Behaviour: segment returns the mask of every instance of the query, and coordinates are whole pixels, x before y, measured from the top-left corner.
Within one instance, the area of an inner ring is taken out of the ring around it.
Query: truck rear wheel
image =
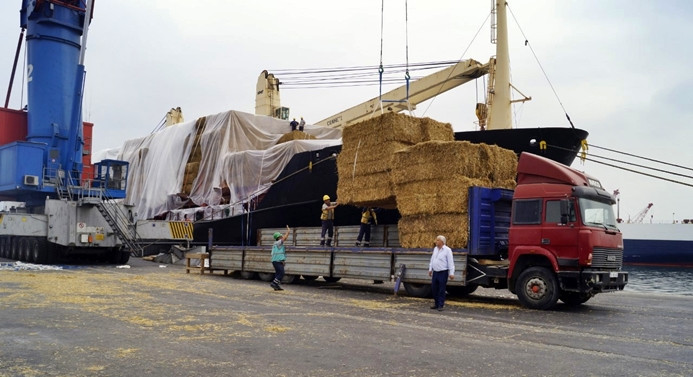
[[[431,296],[431,285],[427,284],[409,283],[405,282],[404,287],[408,295],[416,297],[425,298]]]
[[[275,273],[272,273],[258,272],[258,275],[259,279],[265,282],[271,282],[274,278]]]
[[[560,296],[560,300],[565,304],[569,306],[577,306],[582,304],[588,301],[592,296],[586,293],[572,292],[562,292]]]
[[[555,274],[551,271],[544,267],[531,267],[521,273],[516,284],[516,293],[522,304],[528,308],[544,310],[552,308],[556,303],[560,294],[558,283]]]
[[[333,283],[337,282],[342,278],[338,277],[335,277],[323,276],[323,278],[326,282]]]

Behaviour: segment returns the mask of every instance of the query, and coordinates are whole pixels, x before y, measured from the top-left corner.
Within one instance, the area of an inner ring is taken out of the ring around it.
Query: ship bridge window
[[[542,199],[531,199],[529,200],[517,200],[513,201],[513,206],[512,213],[513,218],[512,222],[519,225],[530,224],[541,224],[541,219]],[[560,219],[560,212],[559,217]]]

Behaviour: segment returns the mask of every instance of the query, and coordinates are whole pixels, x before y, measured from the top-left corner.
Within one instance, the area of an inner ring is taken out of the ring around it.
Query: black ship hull
[[[572,128],[555,128],[548,128],[506,129],[495,130],[460,132],[455,132],[455,140],[465,140],[474,143],[483,143],[496,146],[515,151],[518,156],[522,152],[527,152],[542,156],[561,163],[567,166],[571,165],[580,149],[583,140],[587,139],[588,131]],[[546,142],[544,149],[542,141]]]
[[[214,243],[225,245],[255,245],[257,240],[257,230],[264,228],[303,227],[315,227],[321,225],[320,217],[323,195],[328,195],[335,200],[338,180],[336,157],[341,151],[341,146],[333,146],[319,150],[296,153],[267,192],[250,202],[247,213],[217,220],[203,220],[195,222],[194,242],[208,242],[209,229],[213,230]],[[455,133],[455,139],[498,146],[515,151],[518,154],[525,151],[543,156],[567,165],[571,164],[579,151],[582,141],[589,135],[585,130],[564,128],[535,128],[530,129],[495,130]],[[357,225],[360,220],[360,208],[341,204],[335,211],[335,225]],[[395,224],[400,214],[395,210],[378,210],[379,224]],[[546,142],[547,148],[541,149],[542,141]]]

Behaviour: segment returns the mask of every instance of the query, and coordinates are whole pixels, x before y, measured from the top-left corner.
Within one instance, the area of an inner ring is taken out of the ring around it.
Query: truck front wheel
[[[516,284],[516,293],[522,304],[528,308],[544,310],[552,308],[556,303],[559,297],[559,286],[555,274],[551,271],[544,267],[531,267],[521,273]]]

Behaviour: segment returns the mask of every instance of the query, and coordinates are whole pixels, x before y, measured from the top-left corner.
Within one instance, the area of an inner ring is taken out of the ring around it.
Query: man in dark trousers
[[[377,217],[375,211],[370,207],[363,207],[362,210],[360,225],[360,229],[357,237],[356,246],[361,246],[361,242],[365,235],[365,240],[363,244],[364,247],[370,247],[371,227],[371,222],[377,225]]]
[[[432,282],[431,287],[434,300],[434,304],[431,309],[443,310],[445,298],[446,286],[448,278],[453,280],[455,268],[451,249],[446,244],[446,239],[443,235],[436,236],[435,245],[429,266],[429,274],[432,278]]]
[[[321,221],[322,225],[320,246],[325,246],[325,238],[326,232],[328,235],[326,245],[331,246],[333,234],[334,209],[338,206],[338,202],[331,202],[329,195],[324,195],[321,216]]]
[[[293,119],[290,123],[291,130],[294,131],[297,129],[299,123],[297,122],[295,118],[293,118]]]

